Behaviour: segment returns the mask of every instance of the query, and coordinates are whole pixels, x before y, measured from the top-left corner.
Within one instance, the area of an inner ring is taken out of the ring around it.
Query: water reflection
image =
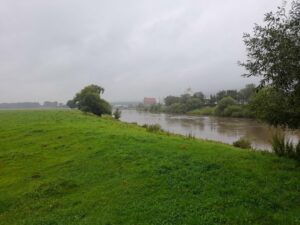
[[[191,134],[192,135],[199,138],[218,141],[231,144],[233,142],[237,140],[241,137],[245,137],[250,140],[251,140],[253,148],[270,150],[271,148],[269,141],[271,137],[271,128],[268,126],[251,119],[233,118],[212,117],[202,116],[201,117],[181,115],[155,114],[144,112],[140,112],[133,110],[123,110],[121,120],[127,122],[136,122],[140,125],[147,124],[160,124],[163,129],[170,132],[185,135]],[[295,142],[300,138],[299,132],[289,132],[288,134],[290,139]]]

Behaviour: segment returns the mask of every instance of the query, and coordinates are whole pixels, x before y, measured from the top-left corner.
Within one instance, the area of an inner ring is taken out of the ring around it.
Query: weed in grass
[[[188,133],[186,136],[187,139],[195,139],[195,135],[192,133]]]
[[[242,137],[243,138],[241,138],[238,140],[234,142],[233,141],[233,146],[245,149],[251,149],[251,142],[248,140]]]
[[[146,125],[146,130],[149,132],[158,133],[156,132],[161,132],[162,130],[160,125],[158,124],[153,124],[149,125]],[[145,128],[145,125],[144,126]]]
[[[285,137],[284,132],[277,130],[279,131],[275,131],[272,135],[272,141],[271,139],[272,148],[275,154],[278,154],[276,155],[281,156],[285,155]]]
[[[33,179],[37,179],[41,177],[40,173],[35,173],[33,174],[32,174],[31,178]]]
[[[300,142],[299,140],[297,144],[294,144],[291,140],[287,139],[286,135],[285,134],[282,130],[276,130],[272,135],[272,141],[271,139],[272,148],[275,154],[276,154],[279,156],[286,156],[286,157],[295,159],[300,161]]]
[[[300,161],[300,141],[299,139],[297,146],[296,144],[296,148],[295,151],[297,160]]]
[[[51,198],[49,197],[60,195],[69,193],[73,190],[79,186],[71,180],[58,180],[58,181],[47,183],[42,183],[39,187],[35,189],[33,193],[30,194],[30,196],[37,199],[42,198]]]

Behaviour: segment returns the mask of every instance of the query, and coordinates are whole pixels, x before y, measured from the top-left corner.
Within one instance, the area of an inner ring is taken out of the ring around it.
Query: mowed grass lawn
[[[179,136],[146,132],[144,128],[106,118],[100,118],[69,110],[18,110],[14,111],[0,111],[0,225],[26,224],[30,225],[79,224],[98,224],[109,225],[126,224],[131,225],[154,224],[161,225],[172,224],[244,224],[300,224],[300,166],[297,162],[270,154],[239,149],[223,144],[191,139]]]

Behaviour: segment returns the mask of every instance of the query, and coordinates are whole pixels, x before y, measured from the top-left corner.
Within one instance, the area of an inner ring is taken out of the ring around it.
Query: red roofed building
[[[151,97],[145,97],[144,100],[144,105],[152,105],[156,104],[156,99]]]

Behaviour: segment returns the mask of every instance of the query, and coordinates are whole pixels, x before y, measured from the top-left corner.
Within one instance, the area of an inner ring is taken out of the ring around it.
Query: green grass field
[[[179,136],[147,132],[144,128],[106,118],[85,115],[77,111],[40,110],[32,111],[21,110],[17,111],[0,111],[0,225],[26,224],[30,225],[79,224],[96,224],[111,225],[124,224],[131,225],[154,224],[160,225],[187,224],[271,224],[300,224],[300,166],[295,161],[283,158],[279,158],[272,154],[239,149],[223,144],[191,139]]]

